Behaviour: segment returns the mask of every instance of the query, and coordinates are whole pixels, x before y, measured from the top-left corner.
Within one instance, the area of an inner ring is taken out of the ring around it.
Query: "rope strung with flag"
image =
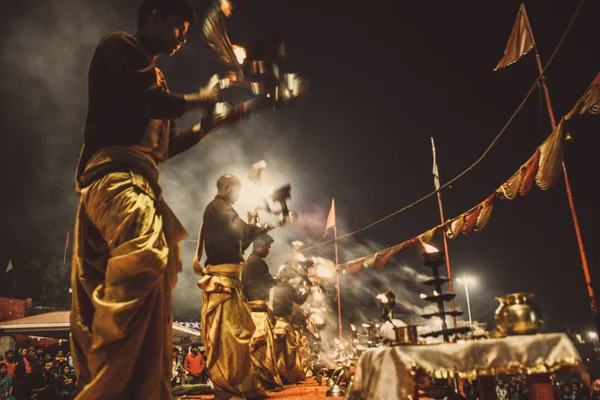
[[[423,233],[403,242],[373,254],[338,265],[345,273],[356,274],[364,268],[383,268],[392,255],[407,247],[422,242],[426,243],[431,241],[436,233],[441,232],[449,239],[455,239],[461,234],[465,235],[482,230],[488,223],[491,218],[493,207],[496,200],[512,200],[519,196],[523,196],[529,193],[534,183],[542,190],[548,190],[560,179],[563,154],[564,137],[568,132],[568,121],[577,116],[588,113],[595,114],[600,114],[600,72],[574,107],[560,122],[555,129],[535,151],[533,155],[504,183],[497,188],[494,192],[479,204],[458,216],[448,220]]]
[[[581,0],[561,38],[543,69],[541,74],[536,78],[530,89],[516,109],[503,127],[484,151],[480,157],[468,167],[460,173],[442,185],[438,189],[427,194],[407,205],[363,227],[338,237],[339,238],[324,241],[305,248],[300,251],[303,252],[321,247],[346,238],[354,236],[382,223],[411,208],[436,195],[438,191],[443,190],[453,184],[475,168],[487,155],[499,140],[516,117],[534,91],[540,81],[543,77],[543,74],[551,64],[562,45],[578,15],[585,1]],[[272,261],[276,261],[287,258],[287,254],[273,258]],[[521,28],[518,32],[524,32]],[[517,21],[521,21],[518,16]],[[524,55],[520,54],[519,58]]]

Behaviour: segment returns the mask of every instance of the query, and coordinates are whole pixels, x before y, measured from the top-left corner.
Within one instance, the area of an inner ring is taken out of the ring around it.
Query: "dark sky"
[[[255,160],[266,159],[277,183],[292,182],[292,207],[305,216],[303,229],[288,229],[278,235],[273,255],[282,254],[290,240],[317,241],[332,197],[336,198],[341,234],[355,230],[406,205],[432,190],[430,136],[435,137],[442,184],[474,162],[497,134],[524,97],[538,74],[532,53],[516,64],[499,72],[491,72],[502,55],[519,6],[519,1],[428,1],[330,2],[261,0],[235,2],[231,39],[238,43],[273,32],[281,33],[288,43],[289,69],[310,79],[310,96],[274,114],[261,113],[241,127],[222,131],[160,168],[166,197],[190,233],[190,241],[183,243],[185,267],[175,294],[176,316],[194,318],[199,297],[189,266],[202,211],[214,193],[214,180],[224,172],[245,171]],[[12,259],[16,269],[34,259],[61,258],[66,233],[72,226],[77,204],[72,177],[84,133],[88,63],[100,38],[112,30],[134,30],[137,1],[109,0],[21,0],[3,10],[0,39],[2,80],[2,228],[0,232],[0,266]],[[520,291],[532,292],[546,313],[546,332],[593,327],[581,264],[562,180],[548,192],[533,190],[528,196],[496,204],[491,221],[483,231],[449,242],[454,275],[470,273],[480,281],[472,293],[473,318],[491,322],[497,303],[493,296]],[[454,217],[483,200],[523,164],[551,130],[538,90],[481,165],[443,193],[446,217]],[[546,74],[557,119],[568,112],[598,72],[600,65],[597,36],[600,2],[588,0]],[[600,215],[595,199],[597,137],[588,131],[567,147],[565,155],[593,278],[600,276],[600,255],[595,244]],[[344,317],[356,317],[356,290],[364,294],[358,308],[376,307],[370,296],[384,289],[392,288],[407,304],[419,306],[419,287],[405,267],[424,274],[419,248],[399,252],[384,271],[367,271],[358,278],[344,278]],[[440,223],[437,204],[433,198],[342,244],[340,261],[352,259],[406,240]],[[159,61],[173,91],[194,91],[222,67],[194,29],[179,55]],[[579,2],[536,0],[525,2],[542,59],[549,59]],[[462,290],[458,292],[457,305],[466,307]],[[180,122],[182,126],[193,124],[198,115]],[[333,257],[330,247],[315,254]],[[410,315],[415,309],[407,306],[399,312]]]

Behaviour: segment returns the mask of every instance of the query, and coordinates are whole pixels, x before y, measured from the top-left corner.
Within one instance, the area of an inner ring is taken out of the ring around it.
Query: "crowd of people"
[[[42,346],[23,348],[18,351],[10,350],[5,352],[4,359],[0,361],[0,399],[5,400],[74,400],[77,389],[77,379],[74,373],[73,360],[70,353],[60,349],[53,352]]]
[[[600,379],[593,382],[590,390],[576,377],[561,377],[554,374],[551,377],[554,396],[554,400],[600,400]],[[496,378],[496,396],[497,400],[525,400],[529,398],[527,382],[527,377],[523,375],[512,375],[514,376]],[[464,387],[464,395],[467,400],[476,400],[481,397],[476,384],[466,383]]]

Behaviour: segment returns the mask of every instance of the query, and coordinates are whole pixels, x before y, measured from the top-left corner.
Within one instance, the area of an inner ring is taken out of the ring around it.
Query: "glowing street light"
[[[592,331],[590,331],[589,333],[588,331],[588,336],[592,342],[597,339],[598,339],[598,334],[596,332]]]
[[[475,284],[475,280],[473,277],[469,276],[465,276],[457,278],[457,282],[460,284],[464,284],[467,302],[468,309],[469,323],[472,330],[473,328],[472,317],[471,315],[470,300],[469,296],[468,287],[469,284],[473,285]]]

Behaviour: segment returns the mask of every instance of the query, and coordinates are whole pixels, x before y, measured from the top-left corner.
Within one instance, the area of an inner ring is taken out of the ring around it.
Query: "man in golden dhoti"
[[[244,263],[243,251],[247,249],[256,236],[266,231],[253,221],[246,223],[239,216],[232,205],[240,198],[241,182],[235,176],[227,174],[218,179],[217,183],[218,195],[209,204],[204,213],[202,226],[200,230],[196,255],[193,266],[196,273],[202,276],[198,283],[199,288],[203,291],[201,313],[202,336],[206,352],[206,366],[216,392],[216,398],[266,398],[266,393],[253,367],[250,355],[250,342],[256,328],[244,296],[240,277]],[[205,268],[201,264],[203,246],[206,251]]]
[[[311,354],[310,356],[310,344],[306,332],[307,328],[306,324],[307,316],[301,310],[297,310],[292,318],[292,327],[297,338],[298,344],[297,361],[302,369],[306,378],[312,377],[312,372],[310,369]]]
[[[262,384],[268,390],[279,391],[283,389],[283,384],[278,372],[276,362],[273,331],[275,322],[275,318],[268,306],[270,289],[275,285],[276,281],[269,271],[268,266],[264,260],[269,254],[271,245],[273,241],[272,237],[267,234],[258,236],[254,241],[252,253],[249,257],[242,271],[242,278],[243,290],[247,300],[256,329],[252,338],[250,354],[254,367],[257,371]]]
[[[171,294],[182,266],[179,242],[188,235],[162,198],[157,165],[195,145],[215,124],[211,112],[193,129],[177,131],[170,121],[194,109],[211,108],[219,95],[206,88],[195,94],[182,95],[169,92],[162,74],[154,64],[158,54],[172,55],[185,43],[187,29],[196,16],[186,0],[144,0],[138,11],[138,33],[113,32],[102,39],[92,59],[89,74],[89,103],[84,143],[76,172],[76,185],[80,200],[76,223],[72,270],[71,346],[79,385],[78,399],[126,400],[171,399],[172,315]]]
[[[275,330],[274,328],[277,365],[280,376],[285,384],[296,383],[304,380],[305,376],[300,361],[299,349],[300,343],[291,323],[292,321],[294,303],[301,304],[306,301],[308,294],[303,288],[296,289],[295,287],[281,278],[285,275],[282,270],[277,275],[278,281],[274,290],[273,309],[273,313],[276,318]]]

